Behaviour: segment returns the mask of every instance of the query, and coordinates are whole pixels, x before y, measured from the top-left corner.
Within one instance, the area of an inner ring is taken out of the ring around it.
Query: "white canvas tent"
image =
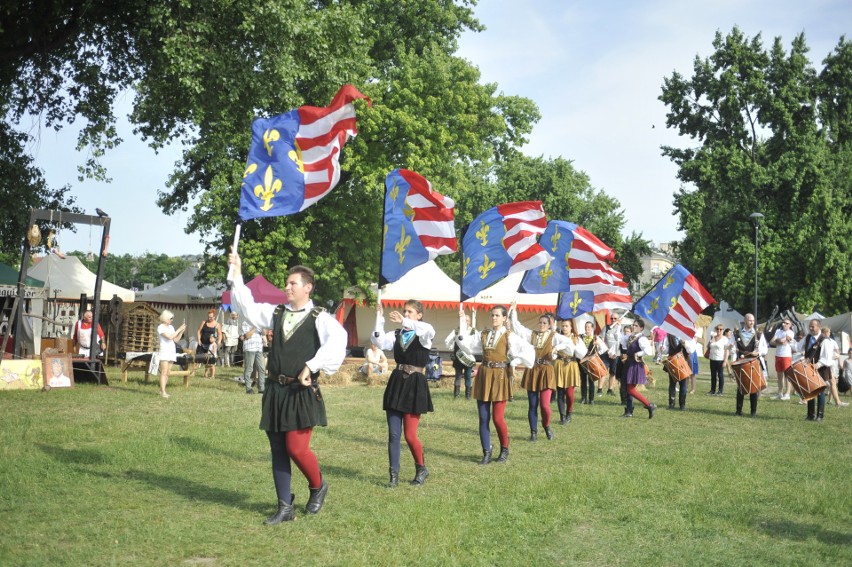
[[[81,294],[85,294],[90,298],[94,298],[96,274],[88,270],[76,256],[61,257],[54,254],[50,254],[28,269],[28,275],[45,282],[48,306],[46,315],[59,322],[64,323],[65,327],[58,326],[48,323],[42,326],[41,337],[70,336],[71,327],[80,317],[77,308]],[[133,302],[136,294],[132,291],[102,280],[100,298],[102,302],[109,302],[115,294],[125,302]]]
[[[408,299],[420,300],[424,306],[424,321],[432,325],[437,332],[433,348],[445,351],[444,340],[458,325],[458,308],[460,296],[460,287],[441,270],[433,260],[414,268],[397,281],[386,285],[382,292],[381,298],[386,317],[385,330],[391,331],[393,323],[386,318],[391,310],[399,310]],[[374,329],[376,316],[375,307],[365,304],[363,292],[357,288],[350,288],[345,291],[343,300],[337,311],[338,320],[345,324],[349,333],[349,347],[366,346]],[[377,284],[371,284],[371,292],[375,295],[378,288]]]
[[[710,325],[709,328],[713,329],[718,325],[735,330],[741,326],[744,316],[734,309],[725,301],[721,301],[719,310],[715,312]]]
[[[28,276],[44,281],[50,299],[78,301],[82,294],[93,297],[95,289],[96,274],[88,270],[76,256],[68,256],[63,258],[51,253],[28,270]],[[115,294],[126,302],[133,302],[136,295],[133,291],[113,284],[103,279],[100,297],[101,301],[109,301]]]
[[[218,309],[223,289],[201,284],[195,280],[199,269],[190,267],[173,279],[159,286],[136,293],[136,300],[147,303],[153,308],[159,311],[167,308],[175,314],[175,327],[186,320],[187,326],[186,336],[191,339],[200,325],[205,320],[209,309]]]

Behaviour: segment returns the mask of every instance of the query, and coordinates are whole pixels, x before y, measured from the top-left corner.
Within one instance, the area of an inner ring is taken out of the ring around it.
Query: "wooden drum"
[[[597,380],[603,379],[608,376],[608,372],[607,368],[598,354],[594,350],[580,361],[581,366],[586,372]]]
[[[692,373],[690,364],[687,362],[682,353],[680,352],[666,358],[663,364],[669,375],[677,381],[681,381],[690,377]]]
[[[760,393],[766,386],[766,382],[758,358],[744,358],[731,363],[731,367],[738,384],[738,389],[742,395]]]
[[[827,388],[827,384],[822,378],[814,365],[802,359],[795,361],[785,372],[785,375],[791,383],[792,386],[801,397],[806,401],[810,400],[818,396]]]

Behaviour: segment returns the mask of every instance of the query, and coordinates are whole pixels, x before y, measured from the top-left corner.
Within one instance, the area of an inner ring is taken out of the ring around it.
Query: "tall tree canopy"
[[[590,189],[566,161],[523,160],[518,151],[540,115],[533,101],[500,93],[494,84],[481,84],[478,69],[455,54],[461,32],[482,29],[472,15],[474,0],[130,0],[48,0],[19,3],[0,9],[0,105],[13,124],[27,114],[40,115],[51,128],[82,118],[79,147],[90,149],[82,174],[104,177],[97,159],[118,142],[112,104],[119,93],[131,90],[136,93],[130,118],[139,134],[154,147],[182,143],[183,156],[157,202],[166,214],[192,207],[186,231],[198,233],[207,245],[203,276],[220,282],[225,276],[224,254],[232,239],[253,117],[278,114],[303,105],[325,106],[343,83],[352,83],[373,100],[372,109],[357,101],[359,136],[344,148],[341,163],[343,173],[337,188],[317,205],[295,216],[254,220],[244,224],[241,250],[246,274],[261,272],[278,285],[284,284],[286,266],[306,262],[319,272],[319,297],[335,297],[344,286],[376,281],[377,275],[385,174],[396,167],[406,167],[427,176],[437,190],[473,208],[459,211],[461,219],[523,193],[544,200],[552,217],[564,211],[568,220],[578,221],[618,249],[623,221],[616,201]],[[489,194],[489,200],[463,199],[466,194]]]
[[[807,58],[808,48],[803,34],[796,37],[787,51],[778,37],[768,50],[764,48],[760,34],[750,39],[735,27],[726,37],[717,32],[710,58],[695,58],[691,79],[676,72],[665,78],[660,99],[668,106],[667,125],[695,142],[687,148],[663,147],[663,153],[679,166],[678,176],[685,184],[675,196],[674,203],[680,226],[687,233],[679,249],[680,260],[720,299],[725,299],[738,309],[750,311],[753,304],[754,266],[754,228],[748,216],[754,211],[765,215],[759,229],[759,311],[764,314],[775,305],[834,313],[852,310],[852,263],[849,256],[852,237],[852,178],[849,174],[852,155],[849,135],[852,125],[852,45],[842,37],[832,53],[823,60],[819,74]]]

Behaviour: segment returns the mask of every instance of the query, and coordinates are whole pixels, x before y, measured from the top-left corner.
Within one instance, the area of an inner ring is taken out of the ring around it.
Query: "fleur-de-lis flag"
[[[632,311],[659,326],[667,332],[684,340],[691,340],[695,334],[695,322],[702,311],[715,300],[696,278],[683,265],[677,264],[644,296],[635,305]]]
[[[483,212],[467,226],[462,237],[462,272],[461,300],[468,299],[509,274],[542,266],[554,258],[536,240],[546,227],[546,217],[540,201],[526,201],[500,205]]]
[[[430,182],[418,173],[403,169],[397,169],[390,172],[386,178],[386,189],[380,277],[380,286],[396,281],[411,269],[440,255],[453,253],[458,250],[454,224],[454,201],[432,190]]]
[[[544,266],[527,271],[521,283],[521,291],[528,293],[572,292],[591,292],[592,300],[584,305],[585,312],[599,311],[605,309],[629,309],[632,303],[628,288],[621,273],[613,269],[607,262],[615,258],[615,251],[605,244],[596,236],[577,224],[565,221],[550,221],[540,240],[540,244],[556,258]]]
[[[349,138],[357,134],[355,111],[352,101],[361,98],[371,101],[351,85],[343,85],[328,107],[304,106],[286,113],[266,119],[258,118],[252,123],[252,138],[241,190],[239,217],[244,221],[260,217],[283,216],[300,212],[318,201],[334,188],[340,178],[339,157],[341,149]]]
[[[593,311],[595,304],[594,292],[586,289],[581,291],[571,291],[560,294],[556,314],[557,319],[573,319],[580,315]]]

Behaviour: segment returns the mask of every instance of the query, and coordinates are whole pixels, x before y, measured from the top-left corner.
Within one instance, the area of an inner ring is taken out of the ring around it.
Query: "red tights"
[[[567,412],[570,413],[573,411],[573,407],[575,399],[575,387],[566,388],[567,404]]]
[[[308,481],[310,488],[320,488],[322,479],[316,455],[310,450],[309,446],[312,433],[312,428],[303,429],[285,432],[285,440],[286,450],[290,458],[296,465]]]
[[[505,419],[505,414],[506,400],[502,401],[496,401],[492,403],[492,415],[493,421],[501,447],[509,448],[509,443],[508,428]]]
[[[638,401],[646,407],[650,406],[650,402],[643,395],[636,390],[637,386],[634,384],[627,384],[627,393]]]
[[[424,461],[423,450],[422,445],[417,434],[420,418],[420,414],[409,414],[403,414],[403,421],[404,437],[416,464],[423,465]]]

